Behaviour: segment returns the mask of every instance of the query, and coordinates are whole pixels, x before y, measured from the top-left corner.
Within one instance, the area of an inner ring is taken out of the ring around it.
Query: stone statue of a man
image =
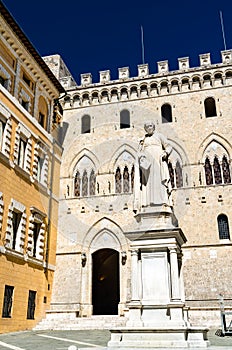
[[[135,169],[134,198],[134,209],[139,211],[142,207],[155,206],[172,206],[170,194],[171,194],[171,185],[167,162],[169,154],[171,153],[172,149],[167,140],[163,135],[156,132],[154,122],[149,121],[144,124],[144,128],[146,132],[144,138],[140,141]]]

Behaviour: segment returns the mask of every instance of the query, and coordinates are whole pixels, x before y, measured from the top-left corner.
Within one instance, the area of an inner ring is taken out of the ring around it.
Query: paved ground
[[[87,330],[85,331],[31,331],[12,333],[4,334],[0,334],[0,350],[12,349],[13,350],[75,350],[83,348],[90,350],[91,349],[106,350],[107,343],[110,338],[110,332],[106,330]],[[209,349],[216,350],[227,350],[232,349],[232,336],[220,337],[214,334],[216,330],[210,330],[208,334],[211,345]]]

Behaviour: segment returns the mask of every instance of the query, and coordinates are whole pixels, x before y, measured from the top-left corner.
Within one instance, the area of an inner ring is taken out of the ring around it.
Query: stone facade
[[[63,144],[64,150],[61,171],[61,187],[59,217],[59,233],[57,251],[57,261],[52,302],[52,312],[72,312],[81,317],[95,315],[93,302],[95,290],[93,259],[95,253],[109,249],[118,252],[119,282],[118,315],[126,315],[128,303],[131,297],[130,280],[131,259],[130,242],[124,235],[135,222],[133,203],[133,182],[134,166],[139,139],[144,136],[143,125],[146,120],[155,120],[156,129],[167,137],[173,149],[169,159],[169,167],[172,180],[174,212],[179,224],[188,240],[182,247],[183,255],[183,276],[185,291],[185,304],[189,309],[190,322],[205,320],[208,325],[220,323],[218,293],[223,294],[228,307],[232,306],[231,293],[230,264],[232,247],[229,232],[231,225],[231,205],[232,200],[231,171],[232,147],[231,143],[232,75],[232,50],[222,52],[222,63],[211,64],[210,54],[200,55],[200,67],[190,67],[188,57],[178,59],[179,71],[169,71],[167,61],[158,62],[158,73],[150,74],[148,64],[138,66],[138,77],[129,77],[129,68],[119,68],[119,80],[111,81],[109,71],[100,72],[100,83],[92,83],[91,74],[81,74],[81,85],[65,84],[67,95],[63,100],[64,115],[63,124]]]

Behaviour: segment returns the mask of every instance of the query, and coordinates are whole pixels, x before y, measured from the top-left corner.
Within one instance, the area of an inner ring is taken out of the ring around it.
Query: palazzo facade
[[[20,330],[30,329],[36,325],[41,318],[45,316],[45,310],[49,307],[55,263],[59,191],[59,173],[62,150],[58,138],[62,110],[58,100],[60,96],[65,90],[49,69],[1,1],[0,3],[0,26],[1,30],[0,49],[0,332],[10,332]]]
[[[173,209],[179,225],[188,240],[182,247],[183,263],[182,271],[185,294],[185,303],[191,322],[204,322],[209,325],[220,324],[218,296],[222,294],[227,306],[232,306],[230,269],[232,257],[231,231],[231,205],[232,200],[231,169],[232,147],[231,143],[232,77],[232,50],[221,51],[221,63],[211,64],[210,54],[199,55],[199,67],[190,67],[188,57],[178,59],[179,68],[175,71],[169,71],[168,61],[158,62],[158,72],[150,73],[148,64],[138,65],[138,77],[130,77],[128,67],[118,69],[118,80],[110,80],[110,71],[101,71],[99,83],[93,83],[91,74],[81,74],[81,84],[77,85],[59,55],[44,57],[45,61],[60,80],[68,94],[61,102],[64,110],[63,125],[63,153],[60,184],[61,186],[56,270],[51,309],[54,318],[57,313],[77,317],[89,317],[93,315],[115,315],[126,316],[128,303],[131,297],[131,259],[130,242],[125,235],[135,223],[134,200],[134,181],[135,163],[139,140],[144,136],[143,123],[150,119],[155,122],[156,130],[166,136],[173,149],[168,160],[168,164],[172,187]]]

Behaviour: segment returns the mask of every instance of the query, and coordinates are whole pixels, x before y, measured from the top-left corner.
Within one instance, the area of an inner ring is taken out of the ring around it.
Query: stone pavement
[[[77,350],[82,348],[86,350],[94,349],[99,350],[107,350],[107,343],[110,338],[110,332],[107,330],[81,330],[79,331],[28,331],[4,334],[0,334],[0,350],[12,349],[13,350]],[[232,336],[220,337],[214,334],[216,330],[210,330],[208,334],[211,345],[208,349],[211,350],[227,350],[232,349]]]

